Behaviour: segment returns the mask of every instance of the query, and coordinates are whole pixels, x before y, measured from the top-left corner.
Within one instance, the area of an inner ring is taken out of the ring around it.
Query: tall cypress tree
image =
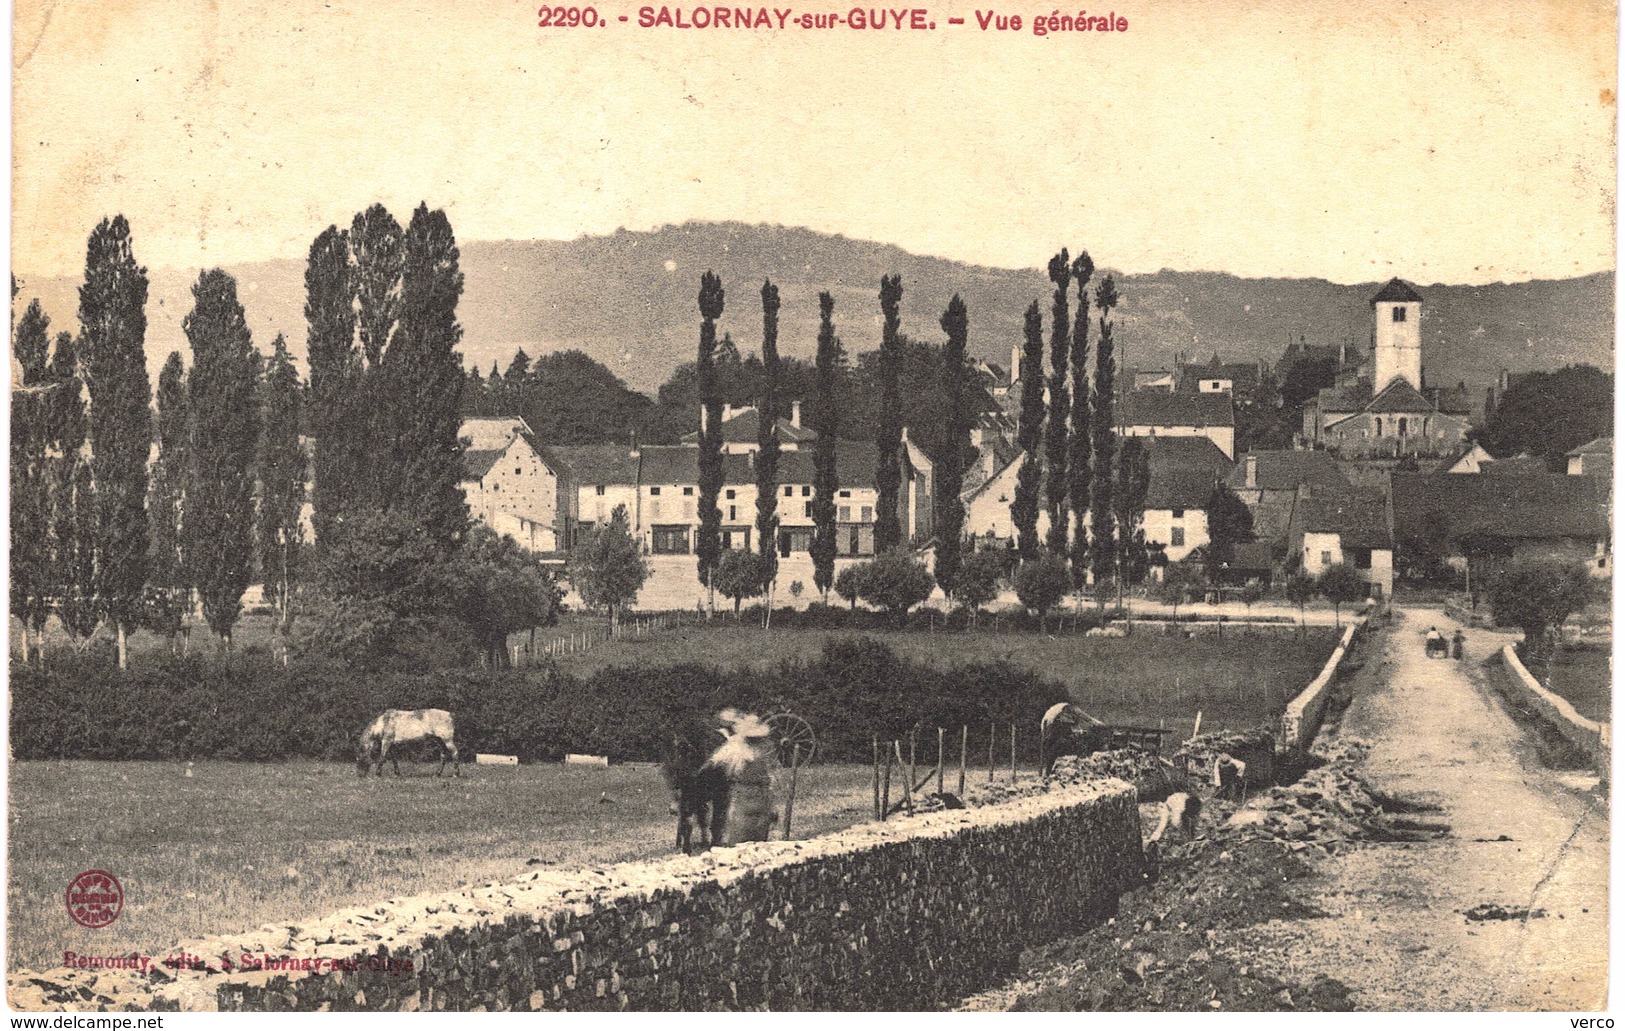
[[[1095,300],[1099,311],[1099,336],[1093,406],[1093,430],[1094,474],[1091,494],[1091,563],[1097,587],[1102,587],[1115,571],[1118,559],[1117,541],[1114,532],[1113,484],[1116,435],[1114,424],[1114,385],[1115,363],[1113,334],[1114,324],[1110,319],[1111,310],[1119,303],[1113,277],[1108,275],[1098,286]]]
[[[49,614],[50,576],[49,415],[52,389],[46,385],[50,324],[37,299],[30,302],[21,321],[14,327],[14,352],[22,371],[21,391],[13,388],[10,435],[10,507],[11,529],[9,597],[12,613],[22,627],[22,660],[29,662],[31,635],[40,637]]]
[[[189,600],[191,584],[185,565],[181,537],[190,458],[190,424],[185,371],[180,352],[171,352],[160,374],[156,400],[157,414],[156,437],[158,448],[156,463],[152,466],[148,500],[150,551],[148,582],[148,629],[171,637],[180,630]]]
[[[702,321],[697,356],[698,389],[703,410],[699,449],[699,530],[696,544],[697,570],[700,582],[708,588],[709,611],[714,614],[714,573],[721,556],[721,513],[718,504],[724,473],[722,451],[722,399],[715,371],[716,333],[715,321],[724,311],[724,292],[720,279],[708,270],[702,276],[698,302]]]
[[[459,252],[450,222],[443,210],[431,211],[423,203],[415,210],[405,235],[398,322],[384,360],[384,381],[391,410],[386,420],[392,429],[386,442],[392,456],[388,493],[380,499],[382,507],[408,511],[436,542],[448,550],[460,543],[467,528],[468,512],[460,482],[463,446],[460,438],[463,371],[457,310],[464,283]]]
[[[811,546],[815,587],[827,603],[828,593],[834,582],[834,571],[837,548],[836,527],[838,478],[836,440],[839,429],[838,395],[841,367],[841,347],[833,326],[834,299],[827,291],[819,294],[820,321],[815,362],[817,440],[814,444],[814,492],[812,511],[814,525]]]
[[[1148,557],[1143,528],[1143,519],[1150,477],[1148,451],[1140,437],[1126,437],[1122,440],[1117,465],[1117,479],[1114,497],[1119,540],[1120,564],[1119,587],[1143,582],[1148,566]]]
[[[1086,251],[1073,260],[1072,273],[1077,283],[1078,295],[1072,347],[1072,407],[1068,465],[1070,485],[1069,496],[1072,518],[1071,569],[1074,585],[1081,589],[1086,580],[1088,552],[1087,515],[1090,505],[1092,430],[1088,361],[1090,352],[1088,284],[1095,267]]]
[[[966,349],[968,337],[968,320],[966,308],[959,295],[954,294],[940,322],[947,338],[942,357],[942,392],[947,422],[944,445],[938,464],[939,482],[936,507],[937,545],[935,576],[945,593],[953,594],[961,565],[965,511],[961,498],[966,455],[971,446],[967,380]]]
[[[1037,519],[1042,471],[1041,451],[1044,417],[1044,400],[1042,319],[1038,303],[1035,299],[1025,314],[1024,339],[1021,372],[1022,397],[1017,441],[1024,454],[1011,510],[1020,558],[1025,561],[1036,557],[1038,548]]]
[[[879,298],[883,316],[882,336],[879,357],[880,402],[876,422],[877,467],[876,472],[877,504],[874,531],[876,553],[888,551],[901,543],[901,527],[898,513],[901,478],[899,455],[901,447],[902,415],[899,382],[901,354],[899,306],[902,295],[901,276],[896,274],[882,277]]]
[[[361,366],[355,343],[354,289],[349,261],[348,233],[331,225],[312,242],[305,271],[307,338],[307,357],[309,368],[309,424],[313,438],[313,526],[318,546],[326,547],[346,510],[356,506],[359,448],[352,424],[358,420]]]
[[[763,383],[758,405],[758,449],[756,457],[757,517],[756,522],[760,553],[766,561],[770,584],[777,569],[777,502],[777,471],[780,448],[777,432],[779,413],[779,358],[777,350],[779,291],[769,280],[765,280],[761,292],[763,315],[763,339],[761,351]],[[769,617],[771,612],[771,594],[769,600]]]
[[[89,397],[90,474],[95,502],[94,539],[95,597],[104,617],[117,628],[119,667],[128,666],[127,632],[139,616],[147,569],[148,550],[146,509],[147,467],[151,443],[150,392],[144,349],[148,277],[133,257],[129,224],[122,214],[98,224],[88,240],[85,282],[80,289],[79,319],[82,329],[79,357]]]
[[[306,493],[306,456],[299,435],[302,399],[298,376],[282,334],[277,336],[261,382],[261,428],[257,478],[260,490],[257,532],[260,571],[276,616],[277,636],[285,634],[291,622],[291,601],[299,570],[298,561],[304,534],[299,520]]]
[[[350,472],[357,506],[370,510],[386,509],[401,497],[401,469],[391,442],[417,399],[398,392],[403,384],[393,383],[384,366],[402,310],[402,270],[405,257],[404,233],[398,221],[379,203],[354,217],[348,236],[351,257],[349,271],[361,365],[354,388],[347,393],[347,428],[356,461]]]
[[[1046,451],[1048,470],[1046,497],[1046,509],[1049,515],[1047,546],[1052,554],[1064,560],[1067,554],[1068,520],[1067,500],[1070,487],[1068,475],[1069,437],[1068,426],[1070,399],[1067,380],[1070,352],[1070,321],[1068,296],[1071,279],[1070,258],[1064,247],[1048,264],[1048,274],[1055,287],[1052,304],[1052,325]]]
[[[219,268],[203,272],[193,288],[194,308],[182,323],[194,355],[187,389],[191,424],[190,472],[182,530],[183,552],[201,599],[204,617],[227,649],[241,609],[241,598],[252,578],[254,554],[254,468],[259,436],[257,383],[259,364],[233,278]]]

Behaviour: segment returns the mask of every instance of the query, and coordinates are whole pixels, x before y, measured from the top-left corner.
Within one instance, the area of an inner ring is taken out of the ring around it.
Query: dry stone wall
[[[128,971],[20,971],[10,976],[9,999],[19,1009],[382,1010],[930,1009],[992,984],[1013,971],[1021,948],[1080,929],[1112,912],[1121,893],[1140,879],[1140,824],[1134,789],[1120,780],[1068,786],[978,809],[953,810],[871,824],[804,841],[757,843],[704,854],[566,873],[541,871],[497,885],[349,910],[307,927],[268,926],[255,934],[182,944],[181,949],[210,963],[247,956],[326,957],[348,970],[185,971],[144,975]]]
[[[1502,658],[1507,680],[1515,697],[1537,713],[1555,728],[1568,741],[1590,757],[1602,781],[1609,782],[1611,765],[1611,724],[1597,722],[1581,716],[1568,701],[1552,692],[1539,682],[1521,662],[1514,647],[1510,644],[1503,647]]]
[[[1304,751],[1309,747],[1320,727],[1330,692],[1329,688],[1360,624],[1351,623],[1344,633],[1338,645],[1316,678],[1288,704],[1281,718],[1278,746],[1281,751]]]

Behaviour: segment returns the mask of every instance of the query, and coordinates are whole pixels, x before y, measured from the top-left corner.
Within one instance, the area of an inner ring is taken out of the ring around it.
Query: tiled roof
[[[1274,563],[1271,544],[1264,540],[1253,541],[1234,544],[1232,558],[1229,567],[1231,571],[1269,571]]]
[[[1130,392],[1124,400],[1124,423],[1129,426],[1234,427],[1234,412],[1231,396],[1222,393],[1186,394],[1152,390]]]
[[[1515,475],[1526,476],[1530,475],[1543,476],[1551,472],[1545,459],[1528,455],[1522,455],[1511,458],[1487,461],[1480,464],[1480,473],[1490,475]]]
[[[1346,486],[1349,482],[1328,452],[1312,450],[1259,450],[1247,453],[1236,462],[1226,481],[1234,490],[1259,489],[1268,491],[1293,490],[1301,483],[1327,487]],[[1246,484],[1247,458],[1256,459],[1255,485],[1249,489]]]
[[[1226,379],[1232,381],[1234,391],[1239,394],[1249,393],[1258,385],[1259,371],[1256,363],[1223,363],[1211,362],[1207,364],[1189,364],[1181,366],[1177,389],[1183,393],[1200,393],[1200,381],[1211,379]]]
[[[1152,470],[1160,468],[1186,468],[1202,470],[1222,477],[1230,471],[1233,464],[1209,438],[1204,436],[1163,436],[1138,438],[1145,447]]]
[[[725,443],[754,443],[758,441],[760,417],[756,408],[752,407],[722,422],[722,438]],[[818,434],[809,427],[793,425],[788,419],[781,417],[777,420],[778,438],[781,442],[801,442],[815,440]],[[687,444],[697,444],[699,440],[698,429],[684,435],[682,441]]]
[[[1311,489],[1310,497],[1300,500],[1298,511],[1300,533],[1337,533],[1342,547],[1392,549],[1392,535],[1388,526],[1385,494],[1380,489],[1346,487]]]
[[[1323,388],[1318,392],[1316,400],[1319,410],[1323,413],[1352,413],[1362,411],[1366,405],[1372,401],[1372,392],[1369,382],[1362,380],[1348,386]]]
[[[1415,290],[1397,277],[1392,279],[1372,298],[1370,303],[1374,305],[1383,302],[1421,302],[1422,298]]]
[[[1572,538],[1595,539],[1609,535],[1610,485],[1605,478],[1560,475],[1498,476],[1395,473],[1392,478],[1395,531],[1399,537],[1426,535],[1440,519],[1451,539],[1473,536],[1536,539]]]
[[[507,448],[500,449],[468,450],[462,453],[463,480],[481,480],[502,456]]]
[[[1612,436],[1605,436],[1593,440],[1574,449],[1567,453],[1565,457],[1572,457],[1593,454],[1612,455]]]
[[[1423,396],[1405,378],[1395,378],[1388,383],[1371,401],[1363,410],[1368,413],[1383,414],[1431,414],[1436,410],[1433,404]]]
[[[1185,509],[1204,510],[1218,478],[1212,471],[1187,467],[1152,467],[1145,507],[1149,509]]]
[[[577,485],[631,485],[637,482],[638,463],[628,446],[613,444],[588,444],[584,445],[557,445],[550,450],[559,458]]]

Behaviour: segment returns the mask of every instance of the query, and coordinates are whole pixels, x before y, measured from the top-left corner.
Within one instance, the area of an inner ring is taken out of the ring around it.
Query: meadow
[[[1569,701],[1583,717],[1601,722],[1609,722],[1611,718],[1611,657],[1610,644],[1593,641],[1566,645],[1554,655],[1544,678],[1546,685],[1550,690]]]

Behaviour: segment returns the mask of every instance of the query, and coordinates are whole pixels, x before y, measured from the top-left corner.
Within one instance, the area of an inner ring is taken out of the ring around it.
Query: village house
[[[756,406],[735,406],[724,403],[722,414],[722,449],[724,454],[743,454],[756,451],[759,447],[760,417]],[[794,400],[788,404],[789,417],[779,417],[776,422],[777,438],[782,452],[794,451],[816,439],[818,435],[816,431],[802,425],[802,401]],[[681,441],[684,446],[699,447],[700,429],[684,434]],[[701,428],[705,426],[706,412],[702,405],[699,420]]]
[[[1306,484],[1314,488],[1348,488],[1350,484],[1333,457],[1326,452],[1305,450],[1254,450],[1245,454],[1230,471],[1225,482],[1249,508],[1253,516],[1254,541],[1269,547],[1273,562],[1286,563],[1289,555],[1297,555],[1291,540],[1292,519],[1299,500],[1299,487]]]
[[[1318,577],[1334,564],[1346,564],[1354,568],[1376,599],[1392,595],[1394,575],[1394,544],[1386,497],[1381,490],[1359,487],[1327,487],[1301,483],[1298,489],[1289,531],[1289,551],[1300,558],[1303,571]]]
[[[1423,299],[1414,289],[1395,277],[1372,298],[1373,344],[1371,361],[1352,380],[1342,375],[1335,386],[1323,389],[1304,406],[1303,437],[1310,446],[1330,449],[1343,457],[1355,459],[1415,456],[1443,456],[1452,453],[1465,442],[1473,409],[1464,387],[1449,391],[1426,390],[1424,382],[1421,328]]]
[[[1130,393],[1123,400],[1122,422],[1124,435],[1151,437],[1196,436],[1210,439],[1228,459],[1234,456],[1235,430],[1234,406],[1230,394],[1221,392],[1197,393],[1171,393],[1159,390],[1144,390]]]
[[[1207,437],[1156,437],[1146,443],[1150,475],[1142,524],[1146,545],[1161,545],[1168,562],[1178,562],[1209,543],[1206,508],[1215,486],[1224,480],[1233,463]]]
[[[562,462],[535,438],[528,425],[520,417],[477,417],[463,420],[460,433],[465,442],[460,483],[472,518],[477,519],[531,551],[545,553],[559,551],[568,545],[568,474]]]
[[[1471,569],[1474,578],[1514,558],[1556,559],[1583,565],[1599,580],[1611,576],[1611,481],[1602,476],[1551,474],[1491,476],[1432,475],[1396,473],[1391,480],[1394,534],[1403,545],[1439,552],[1454,569]]]
[[[1203,364],[1180,364],[1178,371],[1177,391],[1181,393],[1222,393],[1232,395],[1248,395],[1255,391],[1261,379],[1259,366],[1257,362],[1223,363],[1215,352],[1210,362]]]
[[[1599,476],[1611,479],[1613,474],[1612,436],[1595,439],[1567,453],[1567,470],[1569,475]]]
[[[1486,465],[1494,461],[1493,457],[1479,444],[1475,442],[1463,446],[1442,460],[1436,471],[1453,474],[1479,474]]]

